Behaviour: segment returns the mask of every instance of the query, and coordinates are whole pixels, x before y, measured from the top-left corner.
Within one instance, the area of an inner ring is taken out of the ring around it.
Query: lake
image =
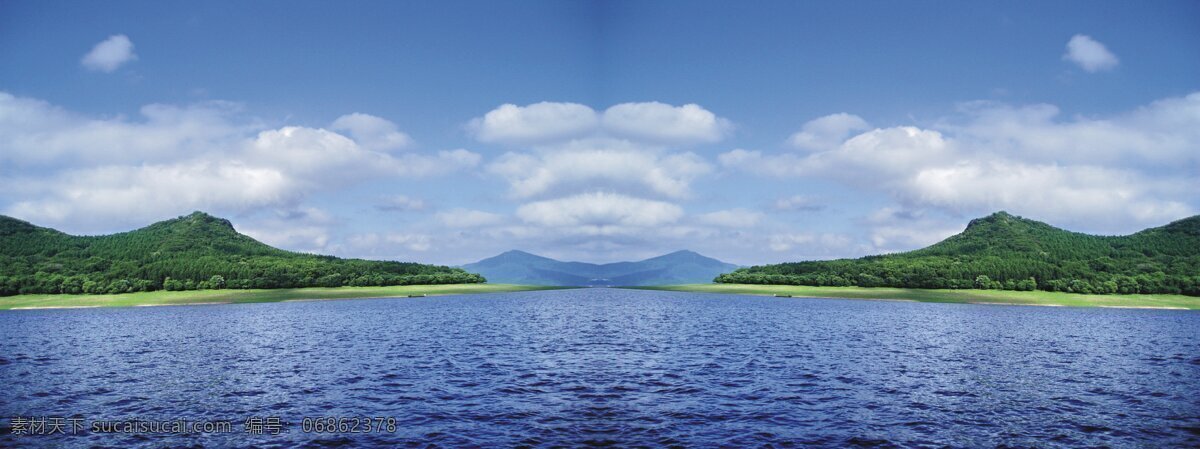
[[[228,305],[17,311],[0,312],[0,446],[246,446],[273,447],[404,446],[758,446],[877,447],[904,446],[1200,446],[1200,313],[1188,311],[1001,306],[738,296],[597,288],[462,296]],[[91,432],[94,421],[179,420],[233,422],[232,432],[136,434]],[[86,428],[73,435],[13,435],[15,418],[74,418]],[[329,433],[330,427],[354,425],[358,433]]]

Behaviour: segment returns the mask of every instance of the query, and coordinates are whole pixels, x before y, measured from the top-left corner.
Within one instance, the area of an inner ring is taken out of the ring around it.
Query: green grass
[[[298,289],[170,291],[163,291],[114,295],[23,295],[0,297],[0,310],[24,308],[112,307],[219,303],[245,303],[360,298],[405,297],[411,295],[447,295],[555,289],[560,287],[533,286],[505,284],[451,284],[377,287],[302,288]],[[1180,295],[1088,295],[1038,291],[1025,292],[989,290],[931,290],[919,289],[729,284],[691,284],[669,286],[635,287],[640,289],[754,295],[789,295],[795,297],[839,298],[954,303],[995,303],[999,304],[1092,307],[1131,307],[1200,309],[1200,298]]]
[[[243,303],[276,302],[294,300],[312,300],[391,297],[406,297],[410,295],[441,295],[486,293],[554,289],[558,287],[500,284],[447,284],[443,285],[419,285],[376,287],[301,288],[293,289],[162,291],[109,295],[51,295],[37,294],[0,297],[0,310],[24,308],[109,307],[176,305],[215,303]]]
[[[789,295],[795,297],[836,298],[886,300],[903,300],[923,302],[954,303],[990,303],[1024,305],[1090,307],[1123,307],[1200,309],[1200,297],[1162,294],[1128,295],[1092,295],[1037,291],[957,290],[904,289],[898,288],[826,287],[779,285],[722,284],[690,284],[669,286],[637,287],[643,289],[675,291],[756,295]]]

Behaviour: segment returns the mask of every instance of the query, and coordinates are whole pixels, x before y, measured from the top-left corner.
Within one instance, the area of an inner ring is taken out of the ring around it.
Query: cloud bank
[[[410,258],[450,254],[468,260],[511,248],[530,249],[553,257],[602,261],[654,256],[669,250],[688,248],[743,263],[854,256],[922,247],[961,230],[969,219],[1001,209],[1077,230],[1121,234],[1195,214],[1200,181],[1200,93],[1163,99],[1108,117],[1063,117],[1057,107],[1048,104],[962,103],[953,113],[919,126],[873,126],[863,117],[843,112],[818,117],[777,138],[778,150],[730,149],[731,121],[694,104],[624,103],[600,111],[580,104],[543,102],[524,106],[503,105],[467,122],[469,134],[484,150],[415,151],[413,138],[385,118],[359,112],[343,114],[324,126],[267,125],[232,102],[144,105],[135,117],[99,117],[76,113],[45,102],[0,93],[0,197],[4,213],[41,224],[85,232],[122,230],[199,209],[237,217],[238,228],[261,240],[290,249],[361,257]],[[460,176],[423,190],[398,190],[401,180],[429,180],[451,174]],[[379,214],[378,225],[358,230],[356,215]],[[354,197],[366,204],[353,211]]]
[[[334,190],[374,179],[437,176],[478,166],[482,156],[464,149],[394,154],[380,150],[406,141],[391,122],[361,113],[340,117],[329,128],[348,129],[350,137],[324,128],[289,126],[265,129],[259,121],[241,116],[237,105],[217,102],[185,106],[149,105],[142,108],[140,120],[86,117],[36,100],[0,93],[0,165],[7,173],[0,181],[11,201],[3,212],[52,227],[65,225],[83,232],[116,230],[200,209],[215,212],[246,213],[265,208],[296,208],[315,192]]]
[[[1200,190],[1200,161],[1195,150],[1200,143],[1200,93],[1161,100],[1121,115],[1103,119],[1080,118],[1057,120],[1057,108],[1045,104],[1021,107],[993,104],[967,104],[960,116],[944,119],[932,128],[906,126],[874,129],[855,135],[827,149],[806,154],[778,153],[739,149],[721,154],[718,159],[725,168],[783,178],[822,178],[868,191],[883,192],[905,208],[933,208],[953,215],[972,216],[1002,209],[1077,229],[1113,233],[1162,224],[1194,213],[1195,192]]]

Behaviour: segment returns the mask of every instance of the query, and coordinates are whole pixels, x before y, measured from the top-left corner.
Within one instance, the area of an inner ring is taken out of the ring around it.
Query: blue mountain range
[[[565,286],[635,286],[698,283],[710,283],[719,274],[730,272],[739,267],[689,251],[679,251],[641,261],[600,264],[577,262],[565,262],[521,251],[513,250],[461,267],[469,272],[482,274],[490,283],[504,283]]]

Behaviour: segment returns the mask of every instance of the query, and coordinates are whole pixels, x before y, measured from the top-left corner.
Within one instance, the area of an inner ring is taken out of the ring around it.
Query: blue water
[[[965,305],[736,296],[601,289],[439,297],[231,305],[0,312],[0,446],[214,447],[463,446],[773,446],[882,447],[1108,446],[1155,447],[1200,445],[1200,312]],[[86,420],[149,419],[232,420],[235,433],[168,435],[97,434],[13,436],[12,416],[78,417]],[[394,417],[395,432],[344,434],[303,433],[304,417]],[[250,435],[241,431],[246,417],[279,417],[290,424],[285,435]]]

